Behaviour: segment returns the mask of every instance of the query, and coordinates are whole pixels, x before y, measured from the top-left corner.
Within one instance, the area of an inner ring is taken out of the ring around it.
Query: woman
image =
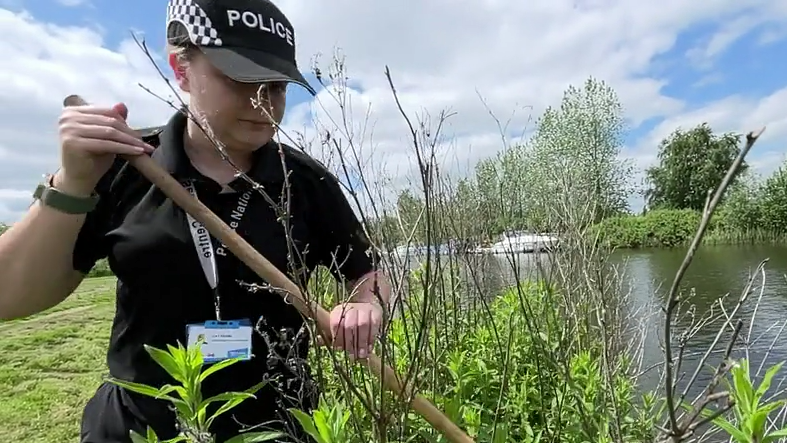
[[[204,384],[204,395],[245,390],[267,377],[273,382],[214,423],[211,430],[221,443],[248,426],[262,425],[294,433],[286,408],[308,409],[314,406],[313,384],[299,363],[305,357],[309,340],[300,315],[278,295],[249,291],[250,285],[264,283],[215,239],[209,239],[193,220],[117,155],[149,155],[282,271],[289,272],[293,279],[306,279],[317,265],[326,265],[353,288],[353,299],[331,311],[334,345],[357,358],[365,358],[381,325],[381,303],[387,302],[388,288],[376,270],[369,244],[336,179],[312,158],[284,145],[284,167],[274,137],[277,128],[250,101],[261,89],[263,102],[276,124],[284,118],[286,85],[296,83],[315,93],[298,71],[295,61],[295,34],[287,18],[269,1],[195,0],[169,0],[167,24],[169,60],[178,87],[190,96],[188,109],[174,114],[167,125],[140,134],[127,127],[125,105],[68,107],[60,118],[61,168],[35,191],[36,201],[23,218],[0,237],[0,316],[5,319],[27,316],[49,308],[67,298],[97,261],[105,256],[118,277],[116,314],[113,323],[107,361],[112,377],[159,386],[173,381],[143,350],[146,344],[161,348],[169,344],[193,342],[200,333],[210,337],[209,322],[219,320],[254,326],[232,332],[238,348],[254,355],[211,376]],[[173,413],[163,401],[142,397],[105,382],[85,407],[82,423],[82,443],[128,442],[131,429],[143,434],[150,425],[163,440],[178,434]],[[289,197],[287,232],[281,222],[282,214],[235,172],[238,167],[278,203],[282,196]],[[200,126],[209,128],[213,138],[223,143],[234,165],[224,162]],[[223,358],[227,349],[205,347],[205,357]]]

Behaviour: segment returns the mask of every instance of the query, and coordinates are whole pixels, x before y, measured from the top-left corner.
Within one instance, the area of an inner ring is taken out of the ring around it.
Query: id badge
[[[187,324],[187,340],[188,346],[194,346],[198,341],[202,341],[201,349],[204,363],[212,363],[233,358],[244,360],[251,360],[252,336],[252,327],[249,319],[243,320],[221,321],[210,321],[200,324]]]

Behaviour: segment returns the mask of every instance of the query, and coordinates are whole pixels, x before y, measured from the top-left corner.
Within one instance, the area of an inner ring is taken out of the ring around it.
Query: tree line
[[[609,219],[634,216],[628,203],[629,196],[641,195],[646,203],[640,217],[652,211],[702,211],[708,193],[717,186],[740,150],[742,135],[732,133],[716,134],[706,122],[692,128],[677,128],[657,146],[658,162],[644,171],[644,182],[636,183],[637,171],[622,151],[627,128],[622,106],[614,89],[603,81],[590,77],[579,87],[571,85],[566,89],[558,106],[548,107],[536,121],[533,133],[526,141],[510,145],[495,155],[477,162],[471,174],[455,180],[439,175],[438,165],[431,165],[430,178],[399,192],[395,202],[369,220],[371,233],[389,246],[407,242],[435,244],[457,239],[475,242],[489,241],[509,231],[560,232],[569,218],[573,226],[591,226]],[[787,232],[787,171],[784,164],[768,177],[757,177],[744,162],[718,213],[716,225],[728,231],[764,230],[779,234]],[[0,222],[0,234],[8,227]]]
[[[691,128],[678,128],[653,148],[658,150],[658,163],[642,171],[645,179],[637,183],[638,171],[622,152],[626,131],[625,118],[617,94],[608,84],[591,77],[581,87],[569,86],[558,107],[548,107],[537,121],[532,136],[526,141],[508,147],[496,155],[478,162],[471,174],[450,184],[431,189],[415,186],[400,192],[393,208],[372,224],[371,232],[385,238],[387,244],[401,244],[409,239],[417,244],[440,242],[456,238],[488,242],[505,232],[516,231],[541,232],[561,232],[569,210],[574,224],[587,226],[598,225],[605,220],[646,216],[650,211],[675,211],[671,216],[686,217],[685,225],[690,225],[704,206],[708,193],[716,188],[741,150],[742,134],[728,133],[716,134],[706,122]],[[787,232],[787,171],[783,165],[769,177],[757,177],[744,162],[721,206],[714,226],[729,231],[765,230],[779,234]],[[633,213],[628,203],[629,196],[642,196],[645,204],[640,214]],[[424,211],[427,195],[432,202],[430,211]],[[431,219],[427,230],[426,212]]]

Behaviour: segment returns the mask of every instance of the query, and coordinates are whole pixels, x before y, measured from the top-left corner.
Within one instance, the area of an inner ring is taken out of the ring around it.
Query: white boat
[[[475,252],[485,254],[501,254],[542,252],[555,249],[558,243],[557,237],[549,234],[513,233],[510,235],[504,235],[501,240],[491,245],[477,248]]]

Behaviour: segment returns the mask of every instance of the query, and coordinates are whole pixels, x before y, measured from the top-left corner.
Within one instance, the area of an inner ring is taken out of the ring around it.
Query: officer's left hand
[[[383,313],[379,304],[375,303],[360,302],[342,304],[334,308],[330,314],[330,322],[334,349],[345,349],[351,358],[365,359],[371,352],[374,343],[377,338],[381,328]]]

